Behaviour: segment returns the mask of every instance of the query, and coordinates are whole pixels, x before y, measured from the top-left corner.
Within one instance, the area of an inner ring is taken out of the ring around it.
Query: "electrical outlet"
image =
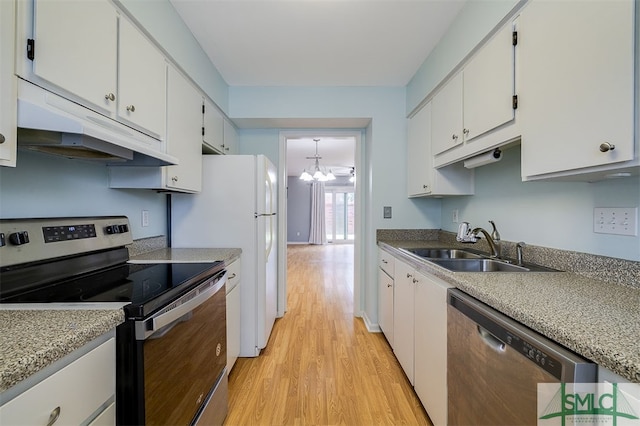
[[[594,218],[593,231],[596,233],[622,235],[637,236],[638,208],[594,208]]]
[[[452,212],[452,222],[454,223],[458,223],[459,220],[458,215],[458,209],[454,209]]]
[[[144,227],[148,227],[149,225],[149,211],[147,210],[142,210],[141,217],[141,226]]]

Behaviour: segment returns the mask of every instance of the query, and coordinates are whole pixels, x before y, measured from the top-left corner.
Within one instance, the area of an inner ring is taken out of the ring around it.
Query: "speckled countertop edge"
[[[455,273],[409,255],[397,249],[424,246],[442,247],[450,245],[436,240],[379,241],[380,247],[423,271],[437,276],[501,312],[592,361],[633,382],[640,383],[640,289],[599,280],[568,272],[484,273]]]
[[[160,262],[164,263],[169,262],[177,263],[223,261],[227,264],[229,264],[240,257],[242,250],[238,248],[164,248],[130,257],[130,262],[135,263],[139,263]]]
[[[124,321],[124,311],[119,307],[114,309],[92,310],[34,310],[0,310],[0,392],[7,390],[21,381],[67,355],[105,333],[111,330]]]

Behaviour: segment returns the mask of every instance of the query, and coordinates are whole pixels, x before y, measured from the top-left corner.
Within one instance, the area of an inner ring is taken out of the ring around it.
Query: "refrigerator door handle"
[[[258,214],[260,213],[254,213],[254,217],[256,218],[266,216],[274,216],[277,214],[275,213],[264,213]]]

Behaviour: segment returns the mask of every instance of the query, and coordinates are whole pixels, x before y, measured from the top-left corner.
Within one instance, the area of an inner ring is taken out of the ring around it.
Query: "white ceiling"
[[[465,0],[170,0],[173,5],[229,86],[390,86],[401,87],[407,84],[444,33],[464,4]],[[326,138],[322,136],[318,146],[321,165],[332,169],[335,174],[347,174],[354,164],[355,140],[340,138]],[[239,127],[321,128],[364,128],[368,123],[368,119],[301,120],[283,119],[275,123],[273,119],[233,119]],[[304,157],[315,155],[315,144],[312,137],[287,141],[287,169],[290,176],[299,175],[303,169],[313,165],[313,161]]]
[[[403,86],[407,84],[441,37],[463,5],[465,0],[170,0],[173,5],[229,86]]]
[[[351,167],[355,167],[355,137],[338,137],[334,136],[330,137],[317,136],[313,137],[287,138],[287,176],[299,176],[305,168],[308,171],[313,170],[315,163],[315,159],[308,159],[305,157],[314,157],[316,153],[316,145],[314,139],[319,139],[317,146],[319,158],[319,166],[324,173],[330,170],[337,176],[341,175],[345,176],[350,174]]]

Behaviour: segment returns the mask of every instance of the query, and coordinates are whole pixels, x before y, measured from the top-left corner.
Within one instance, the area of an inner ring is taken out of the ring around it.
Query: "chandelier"
[[[308,159],[315,160],[314,168],[310,171],[314,173],[312,174],[305,169],[304,170],[300,177],[301,180],[306,181],[310,181],[314,180],[322,182],[328,181],[336,179],[331,170],[326,174],[322,172],[318,161],[322,158],[318,153],[318,143],[320,139],[313,139],[316,145],[315,155],[312,157],[305,157]]]

